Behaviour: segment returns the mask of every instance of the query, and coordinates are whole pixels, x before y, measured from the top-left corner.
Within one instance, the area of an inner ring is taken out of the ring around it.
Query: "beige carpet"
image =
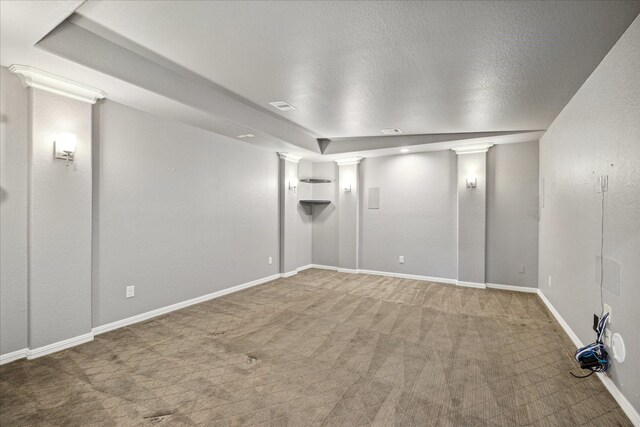
[[[608,426],[631,424],[597,378],[579,380],[571,377],[573,345],[535,294],[463,288],[433,283],[365,275],[351,275],[322,270],[308,270],[293,277],[272,282],[96,337],[93,342],[39,359],[19,361],[0,367],[0,422],[1,426],[36,425],[240,425],[383,425],[502,426],[531,425],[569,426],[586,424]]]

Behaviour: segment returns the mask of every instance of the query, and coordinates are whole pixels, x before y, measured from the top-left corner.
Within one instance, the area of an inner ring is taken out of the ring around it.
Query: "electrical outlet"
[[[597,192],[599,193],[608,191],[608,175],[602,175],[598,177],[597,187]]]
[[[273,262],[272,257],[268,257],[268,263],[270,266]]]
[[[404,264],[405,260],[404,261],[404,256],[399,256],[399,262],[400,264]]]
[[[126,287],[126,298],[130,298],[135,296],[135,286],[131,285]]]
[[[551,287],[552,285],[552,280],[551,276],[548,276],[548,286]]]
[[[524,273],[525,271],[525,265],[519,265],[518,268],[518,272],[520,273]]]

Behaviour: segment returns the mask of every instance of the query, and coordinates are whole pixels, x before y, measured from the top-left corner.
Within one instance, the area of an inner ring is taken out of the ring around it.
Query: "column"
[[[298,177],[298,164],[300,157],[285,153],[278,153],[280,165],[279,170],[280,202],[280,272],[283,277],[289,277],[297,274],[297,231],[298,213],[297,209],[298,199],[297,195]]]
[[[482,144],[461,147],[452,149],[458,154],[458,255],[457,284],[463,286],[485,288],[485,256],[486,234],[486,153],[493,144]]]
[[[28,112],[29,117],[28,198],[29,299],[28,310],[29,358],[36,357],[93,339],[91,319],[92,183],[92,104],[105,96],[103,92],[30,67],[13,66],[9,69],[18,76],[29,91]]]
[[[338,271],[344,272],[357,273],[358,269],[359,213],[359,168],[361,158],[345,159],[337,160],[338,168],[338,207]]]

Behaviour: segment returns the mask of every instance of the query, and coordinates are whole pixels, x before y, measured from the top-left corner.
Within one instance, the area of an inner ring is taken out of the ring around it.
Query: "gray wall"
[[[97,210],[94,220],[94,326],[100,325],[278,273],[278,159],[276,154],[180,123],[165,120],[106,100],[95,108],[95,119],[99,125],[94,134],[95,163],[94,174],[94,194]],[[136,297],[125,299],[126,285],[136,285]],[[268,256],[273,256],[273,265],[268,265]]]
[[[0,355],[27,348],[28,343],[27,280],[27,224],[28,146],[28,93],[15,76],[10,73],[6,67],[0,67],[0,287]]]
[[[487,283],[531,287],[538,287],[538,221],[539,217],[538,202],[538,141],[524,143],[497,145],[491,148],[487,154],[487,227],[486,250],[486,279]],[[524,266],[524,272],[520,272],[520,266]]]
[[[363,194],[361,213],[361,244],[360,269],[402,273],[452,279],[456,279],[456,171],[456,155],[452,150],[371,158],[364,159],[361,164],[361,187]],[[380,187],[380,209],[368,209],[368,190],[372,187]],[[397,258],[402,254],[405,258],[405,263],[400,265]]]
[[[601,311],[600,292],[596,277],[596,256],[600,250],[601,195],[595,191],[599,175],[609,175],[609,191],[605,193],[604,255],[606,259],[604,301],[612,307],[611,331],[620,333],[625,341],[627,360],[622,364],[613,361],[610,374],[620,390],[636,409],[640,410],[640,289],[640,19],[638,17],[548,129],[540,143],[540,176],[544,181],[544,206],[541,210],[539,250],[539,287],[584,344],[595,339],[591,326],[593,314]],[[616,264],[619,268],[619,291],[614,276]]]
[[[312,184],[312,194],[314,199],[330,200],[332,204],[326,205],[313,206],[312,231],[312,258],[314,264],[330,266],[334,267],[338,266],[338,187],[338,167],[335,162],[313,163],[313,177],[318,178],[331,179],[331,183]]]

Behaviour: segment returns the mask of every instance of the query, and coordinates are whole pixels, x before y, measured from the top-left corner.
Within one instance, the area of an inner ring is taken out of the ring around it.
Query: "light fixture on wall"
[[[477,177],[475,176],[468,176],[466,179],[466,185],[467,189],[471,189],[476,188],[477,184]]]
[[[295,193],[297,188],[297,179],[295,178],[293,178],[289,181],[288,186],[288,190]]]
[[[57,139],[54,142],[54,158],[66,160],[66,166],[69,166],[69,162],[74,160],[75,153],[76,149],[76,135],[70,132],[66,132],[59,135]]]

